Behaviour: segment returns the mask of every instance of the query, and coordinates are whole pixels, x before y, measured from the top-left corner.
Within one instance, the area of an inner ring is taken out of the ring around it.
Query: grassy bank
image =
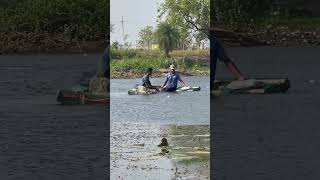
[[[151,50],[131,49],[111,49],[111,57],[112,59],[116,59],[133,58],[161,58],[161,59],[165,58],[163,51],[157,50]],[[174,50],[171,54],[172,58],[176,58],[193,57],[205,57],[209,56],[209,54],[208,50]]]
[[[1,25],[0,30],[0,52],[6,53],[39,51],[43,52],[52,51],[67,51],[101,49],[106,43],[106,35],[108,27],[109,14],[107,12],[107,8],[109,8],[109,1],[97,0],[88,1],[84,0],[16,0],[12,1],[0,1],[0,21]]]
[[[127,50],[117,50],[118,55],[115,55],[113,49],[111,52],[112,59],[110,66],[111,74],[111,78],[138,78],[142,77],[148,67],[152,67],[155,72],[155,76],[159,76],[163,73],[163,69],[167,69],[172,63],[176,66],[178,71],[182,74],[187,75],[209,75],[209,67],[207,63],[200,59],[192,58],[185,58],[189,56],[196,57],[204,57],[208,55],[208,51],[174,51],[173,53],[175,58],[167,58],[163,57],[163,53],[159,51]],[[133,56],[133,52],[135,53]]]

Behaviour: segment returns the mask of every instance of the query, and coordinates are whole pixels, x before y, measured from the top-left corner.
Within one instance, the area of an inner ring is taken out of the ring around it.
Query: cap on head
[[[175,69],[175,66],[174,65],[170,65],[170,69],[173,70]]]

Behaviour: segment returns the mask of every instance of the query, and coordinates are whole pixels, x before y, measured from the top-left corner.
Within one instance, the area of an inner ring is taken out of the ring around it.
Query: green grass
[[[107,26],[107,20],[109,17],[107,11],[108,4],[107,1],[101,0],[27,0],[16,0],[11,3],[3,0],[0,4],[0,32],[40,33],[55,33],[68,35],[72,38],[76,38],[84,40],[97,38],[97,36],[106,34]]]
[[[111,76],[113,76],[113,74],[120,73],[145,74],[147,68],[150,67],[154,69],[156,71],[160,69],[168,69],[168,68],[172,63],[176,66],[179,71],[184,72],[193,73],[199,71],[208,73],[209,69],[207,65],[200,62],[189,60],[179,59],[181,60],[175,60],[159,58],[134,58],[130,59],[126,58],[127,59],[116,60],[112,60],[110,66],[111,72]]]
[[[106,35],[109,28],[108,22],[109,18],[109,1],[101,0],[0,0],[0,53],[51,52],[77,52],[96,51],[105,48],[107,39]]]
[[[111,49],[111,57],[112,59],[137,58],[159,58],[164,59],[165,57],[164,52],[159,50],[148,50],[130,49]],[[172,58],[180,58],[194,56],[198,57],[202,57],[209,56],[209,54],[208,50],[175,50],[170,54],[172,54]]]
[[[176,50],[172,52],[172,58],[165,58],[164,53],[158,50],[149,50],[127,49],[111,49],[111,62],[110,67],[111,73],[111,77],[118,77],[122,78],[124,77],[139,76],[145,73],[147,68],[152,67],[156,73],[160,69],[167,69],[172,63],[177,67],[178,71],[190,74],[199,74],[206,75],[209,73],[209,69],[208,65],[201,61],[197,61],[185,58],[183,57],[189,57],[191,56],[196,57],[200,57],[209,56],[208,50],[190,50],[186,51],[180,50]]]
[[[191,56],[202,57],[209,56],[209,50],[175,50],[172,52],[172,56],[175,57],[182,57]]]

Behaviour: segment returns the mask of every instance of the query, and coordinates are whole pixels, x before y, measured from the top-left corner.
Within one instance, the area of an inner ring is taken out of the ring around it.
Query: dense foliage
[[[164,50],[166,56],[168,57],[170,52],[175,48],[177,47],[179,40],[179,35],[180,37],[178,30],[173,26],[167,23],[160,23],[157,28],[156,35],[156,40],[159,44],[160,45],[160,49]]]
[[[109,1],[101,0],[16,0],[12,1],[6,0],[0,0],[0,32],[10,32],[33,33],[55,33],[68,35],[75,38],[79,38],[84,40],[97,38],[98,37],[104,36],[109,28]]]
[[[165,0],[161,5],[159,9],[159,19],[166,19],[164,21],[177,27],[180,33],[180,45],[183,46],[187,43],[189,36],[192,36],[194,40],[198,43],[200,43],[205,40],[209,38],[209,25],[210,13],[209,0]]]
[[[146,26],[146,27],[140,30],[139,33],[139,45],[142,47],[148,46],[147,47],[149,51],[151,48],[151,46],[155,39],[153,28],[152,26]]]

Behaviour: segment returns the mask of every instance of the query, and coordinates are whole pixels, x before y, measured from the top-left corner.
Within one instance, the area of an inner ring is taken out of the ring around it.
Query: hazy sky
[[[132,45],[135,45],[138,38],[138,31],[146,26],[152,26],[155,28],[157,24],[157,18],[158,14],[157,10],[159,6],[164,0],[110,0],[110,18],[111,22],[114,26],[114,30],[111,34],[111,43],[118,40],[122,45],[123,41],[122,31],[121,20],[122,15],[124,19],[124,26],[125,34],[128,34],[128,38],[127,41],[132,43]]]

